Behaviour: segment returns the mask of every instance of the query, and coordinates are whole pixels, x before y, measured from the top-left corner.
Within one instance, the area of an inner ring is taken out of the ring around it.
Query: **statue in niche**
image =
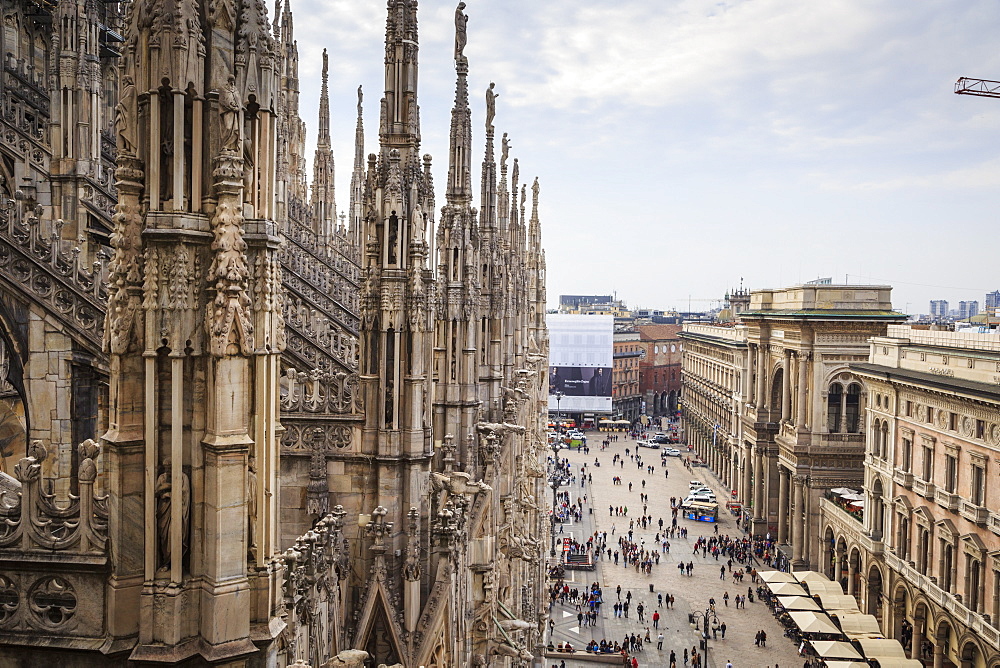
[[[220,128],[221,132],[220,141],[221,150],[239,154],[240,148],[240,138],[241,134],[240,121],[240,113],[242,109],[242,101],[236,89],[234,76],[229,75],[227,81],[220,94],[219,99]]]
[[[137,111],[136,90],[131,75],[125,75],[122,79],[122,89],[120,98],[116,107],[115,126],[119,142],[119,147],[122,153],[128,155],[135,155],[136,142],[135,129],[134,125],[130,123],[130,113]]]
[[[463,2],[459,2],[455,14],[455,52],[454,57],[456,61],[464,57],[464,49],[467,43],[467,29],[468,17],[463,11],[467,5]]]
[[[397,253],[396,248],[398,236],[398,230],[399,220],[394,209],[390,215],[388,222],[388,233],[387,237],[388,251],[388,260],[389,264],[395,264],[397,261]]]
[[[182,472],[181,477],[182,486],[180,499],[176,499],[172,485],[171,462],[169,458],[164,463],[163,472],[158,476],[155,487],[157,522],[157,530],[160,553],[160,570],[170,569],[171,561],[171,543],[172,505],[176,500],[182,504],[182,529],[181,533],[182,541],[182,555],[187,551],[189,542],[188,537],[190,510],[190,483],[187,474]]]
[[[495,88],[495,83],[491,82],[486,92],[486,126],[489,130],[493,128],[493,121],[495,117],[495,99],[500,95],[494,92]]]
[[[414,207],[412,214],[412,238],[414,242],[423,241],[425,232],[424,223],[424,217],[421,206],[418,202]]]
[[[385,423],[387,426],[391,426],[393,422],[394,412],[394,398],[393,393],[394,387],[394,383],[392,379],[388,379],[386,384],[385,397]]]
[[[247,537],[248,555],[248,559],[256,561],[258,551],[256,525],[258,514],[258,479],[256,469],[255,457],[251,454],[248,459],[247,478],[247,490],[248,530]]]

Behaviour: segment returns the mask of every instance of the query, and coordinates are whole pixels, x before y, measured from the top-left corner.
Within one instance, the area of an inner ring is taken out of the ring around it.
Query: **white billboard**
[[[554,411],[559,410],[565,413],[593,413],[612,414],[612,384],[614,325],[614,316],[594,315],[548,314],[547,321],[550,343],[549,372],[549,410]],[[557,402],[557,392],[563,395]]]

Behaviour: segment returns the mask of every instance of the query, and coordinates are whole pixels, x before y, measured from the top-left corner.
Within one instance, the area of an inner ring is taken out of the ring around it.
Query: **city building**
[[[734,493],[732,501],[748,504],[753,497],[752,450],[743,446],[741,415],[744,407],[750,399],[750,353],[747,327],[743,325],[730,326],[702,323],[685,323],[679,337],[683,345],[682,360],[682,407],[681,436],[720,478],[727,489]]]
[[[992,315],[996,309],[1000,308],[1000,289],[986,294],[984,303],[985,310]]]
[[[612,408],[615,419],[636,421],[642,413],[642,397],[639,380],[640,361],[647,356],[638,331],[614,332],[612,386]]]
[[[939,318],[944,319],[950,317],[949,302],[946,300],[930,300],[930,314],[932,318]]]
[[[679,336],[682,326],[665,324],[649,324],[636,326],[645,356],[639,360],[639,390],[642,397],[642,406],[645,414],[654,417],[673,415],[677,410],[681,387],[681,360],[683,344]]]
[[[996,476],[1000,442],[1000,391],[996,388],[1000,366],[1000,337],[995,333],[963,333],[925,330],[891,324],[884,335],[871,338],[869,360],[851,365],[850,372],[866,384],[867,404],[863,523],[828,499],[820,502],[825,537],[818,565],[834,579],[845,580],[850,592],[860,597],[864,610],[877,615],[886,633],[905,642],[910,655],[935,666],[949,665],[982,668],[994,666],[1000,651],[1000,488]]]
[[[958,320],[967,320],[975,316],[979,313],[979,301],[960,301],[957,316]]]
[[[318,143],[311,190],[303,166],[305,124],[298,115],[298,59],[288,3],[271,22],[264,4],[247,0],[205,7],[190,0],[165,5],[157,0],[120,15],[117,3],[12,2],[1,41],[5,53],[2,188],[5,216],[0,227],[0,327],[6,365],[0,397],[24,428],[4,444],[0,484],[0,664],[299,666],[382,664],[410,667],[511,666],[540,661],[546,611],[542,552],[551,527],[543,509],[547,338],[538,181],[523,183],[505,137],[496,169],[493,84],[487,94],[482,200],[472,208],[472,131],[463,5],[456,13],[454,97],[445,205],[438,223],[430,156],[420,154],[417,3],[388,0],[378,151],[365,158],[360,93],[348,228],[334,200],[326,56],[323,60]]]

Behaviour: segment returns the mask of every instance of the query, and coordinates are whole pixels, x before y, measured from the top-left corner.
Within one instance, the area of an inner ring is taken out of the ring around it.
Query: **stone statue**
[[[119,140],[119,147],[122,153],[129,155],[135,155],[136,139],[134,125],[130,123],[130,114],[137,110],[136,101],[136,91],[131,75],[125,75],[122,79],[122,89],[120,98],[116,107],[115,126]]]
[[[411,218],[412,232],[412,241],[423,241],[425,233],[424,221],[424,217],[421,206],[418,202],[413,209]]]
[[[361,650],[353,649],[349,649],[339,652],[337,656],[331,659],[323,665],[323,668],[363,668],[365,660],[370,658],[368,652]]]
[[[467,27],[468,17],[463,11],[467,5],[463,2],[459,2],[455,14],[455,50],[454,57],[456,61],[464,56],[464,49],[467,43]]]
[[[495,87],[495,83],[491,82],[486,92],[486,106],[487,110],[486,115],[486,125],[488,129],[493,129],[493,121],[495,117],[495,99],[500,95],[494,92]]]
[[[508,137],[508,133],[504,133],[502,139],[501,167],[502,170],[506,165],[509,155],[510,145]]]
[[[155,494],[157,501],[157,530],[160,552],[160,569],[169,569],[171,561],[171,543],[170,539],[172,516],[172,504],[176,498],[172,488],[170,459],[164,463],[164,472],[160,474],[156,482]],[[181,476],[182,486],[180,502],[182,506],[182,553],[188,548],[188,531],[190,511],[190,484],[187,475],[182,472]]]
[[[235,85],[235,78],[230,75],[219,97],[219,107],[221,131],[220,144],[221,150],[239,154],[241,133],[240,122],[240,113],[242,109],[242,101]]]
[[[256,530],[256,526],[258,515],[258,479],[256,470],[255,457],[251,454],[248,459],[247,478],[247,490],[248,530],[247,537],[248,559],[256,561],[257,554],[258,550]]]
[[[357,109],[359,118],[362,114],[363,92],[361,84],[359,85],[357,93],[358,93],[358,100]]]

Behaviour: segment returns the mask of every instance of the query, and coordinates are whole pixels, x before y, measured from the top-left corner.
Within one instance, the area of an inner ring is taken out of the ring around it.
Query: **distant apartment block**
[[[945,318],[949,316],[949,302],[946,300],[930,300],[930,315],[933,317],[938,317]]]

